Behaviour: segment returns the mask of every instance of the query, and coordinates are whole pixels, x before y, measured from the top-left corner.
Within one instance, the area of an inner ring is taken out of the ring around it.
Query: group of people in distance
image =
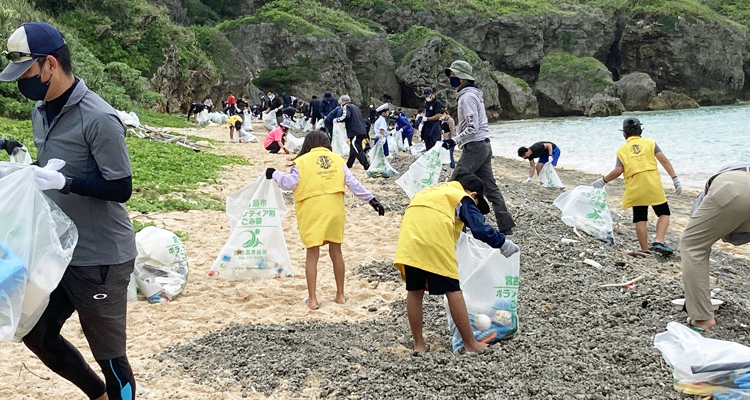
[[[71,53],[60,31],[45,22],[24,23],[8,39],[4,56],[10,61],[0,74],[0,82],[16,81],[20,94],[36,102],[31,115],[33,139],[38,144],[36,165],[31,165],[35,185],[74,222],[80,234],[72,259],[40,320],[22,341],[48,368],[77,386],[88,398],[98,400],[136,400],[136,382],[126,354],[127,288],[137,254],[134,231],[124,204],[132,195],[132,172],[125,136],[125,128],[116,111],[72,72]],[[449,181],[417,192],[403,215],[394,261],[406,282],[407,312],[416,351],[427,351],[422,332],[422,301],[424,293],[447,296],[450,311],[468,352],[488,346],[474,339],[460,287],[455,249],[459,233],[465,226],[475,236],[508,257],[520,250],[508,237],[516,226],[493,176],[490,136],[481,90],[476,85],[470,63],[458,59],[444,73],[458,95],[456,132],[441,143],[446,148],[463,150]],[[329,245],[337,288],[334,303],[346,303],[342,246],[346,211],[343,194],[346,187],[383,216],[386,210],[349,170],[353,161],[332,152],[329,135],[321,131],[311,131],[287,174],[270,168],[264,174],[284,189],[293,191],[300,236],[306,250],[305,272],[308,291],[307,307],[314,310],[322,306],[315,290],[320,246]],[[727,165],[711,177],[695,203],[680,243],[689,325],[698,332],[715,326],[709,291],[709,255],[713,244],[720,239],[738,245],[750,242],[750,161]],[[624,207],[632,207],[641,250],[671,254],[671,250],[663,242],[669,219],[669,210],[656,166],[658,160],[672,177],[678,194],[682,185],[655,141],[643,137],[639,120],[627,118],[622,129],[626,142],[617,152],[617,164],[610,173],[592,184],[599,188],[621,175],[625,177]],[[103,381],[77,349],[61,335],[62,325],[75,311],[96,363],[101,367]],[[352,127],[355,139],[362,134],[359,110],[342,97],[338,106],[341,113],[332,117]],[[545,141],[523,151],[522,157],[557,163],[554,144]],[[646,216],[649,205],[658,215],[656,242],[647,247]],[[326,123],[337,105],[330,95],[315,106]],[[425,123],[434,124],[429,133],[436,133],[442,117],[435,118],[442,110],[436,105],[424,115]],[[23,145],[13,138],[2,138],[0,147],[11,155]],[[53,159],[64,159],[65,165],[59,172],[45,167]],[[278,112],[281,101],[272,93],[267,109]],[[497,230],[486,224],[484,214],[495,212]]]

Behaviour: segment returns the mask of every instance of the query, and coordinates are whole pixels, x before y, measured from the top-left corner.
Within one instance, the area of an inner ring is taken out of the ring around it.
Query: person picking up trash
[[[287,131],[291,128],[291,123],[288,119],[284,119],[281,124],[276,127],[267,134],[264,143],[264,148],[273,154],[277,154],[281,151],[283,151],[287,154],[291,154],[285,147],[285,135]]]
[[[535,173],[539,174],[544,164],[549,162],[556,167],[561,153],[558,146],[551,142],[537,142],[527,148],[522,146],[518,150],[519,157],[528,160],[530,165],[529,176],[528,178],[524,180],[524,183],[530,183]],[[535,158],[539,159],[535,166]]]
[[[0,149],[4,149],[7,153],[8,155],[12,155],[14,150],[17,148],[22,147],[22,146],[18,141],[14,140],[8,140],[0,139]]]
[[[234,134],[235,130],[238,134],[238,138],[240,136],[239,132],[242,126],[243,119],[239,114],[235,114],[228,119],[229,130],[230,136],[230,142],[235,144]]]
[[[688,221],[680,241],[680,253],[682,260],[683,279],[685,294],[685,307],[689,315],[688,326],[700,332],[711,328],[716,325],[710,294],[709,258],[712,245],[720,239],[737,246],[750,243],[750,162],[737,162],[723,167],[708,180],[704,190],[695,201]]]
[[[346,166],[343,159],[339,154],[333,153],[330,141],[324,132],[316,130],[307,134],[299,154],[293,160],[294,164],[288,174],[270,168],[266,169],[266,178],[274,180],[282,190],[292,190],[293,194],[300,238],[307,251],[306,256],[306,277],[309,298],[305,301],[310,309],[315,310],[319,308],[319,302],[316,295],[317,267],[321,245],[328,244],[337,288],[335,303],[344,304],[347,300],[344,294],[345,265],[341,248],[343,242],[346,214],[344,202],[344,187],[348,187],[359,200],[366,201],[383,217],[385,210],[372,193],[365,189]]]
[[[676,194],[680,195],[682,191],[681,184],[671,164],[654,140],[642,138],[642,130],[640,121],[636,118],[626,118],[623,123],[623,135],[627,142],[617,152],[617,158],[616,167],[606,176],[598,179],[591,185],[596,188],[602,188],[607,183],[624,174],[625,182],[625,191],[623,195],[622,209],[633,208],[633,222],[636,226],[636,233],[642,252],[647,253],[653,251],[666,256],[672,255],[674,251],[664,243],[666,233],[671,215],[657,166],[657,160],[672,178]],[[655,240],[649,247],[647,230],[648,210],[649,205],[657,215],[656,236]]]
[[[387,139],[389,135],[388,125],[387,121],[389,109],[389,105],[390,104],[386,103],[376,108],[376,112],[378,117],[374,124],[375,140],[376,143],[381,140],[383,140],[383,146],[384,154],[387,158],[389,156],[389,152],[388,143]]]
[[[476,351],[485,348],[488,344],[478,342],[474,337],[459,281],[458,265],[456,257],[456,244],[464,225],[468,227],[474,237],[501,251],[506,258],[519,251],[519,247],[485,222],[484,214],[489,213],[490,208],[484,196],[485,186],[475,174],[459,175],[454,181],[428,187],[415,194],[405,212],[401,225],[394,263],[399,270],[406,283],[407,297],[407,314],[414,339],[414,350],[420,352],[428,350],[422,334],[422,302],[424,293],[427,289],[431,295],[446,295],[450,311],[467,351]]]

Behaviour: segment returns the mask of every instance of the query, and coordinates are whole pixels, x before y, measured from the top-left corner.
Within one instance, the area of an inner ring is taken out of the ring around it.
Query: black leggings
[[[643,222],[648,221],[648,206],[633,206],[633,223]],[[667,216],[671,215],[668,203],[664,203],[659,205],[651,206],[657,216],[658,217],[666,215]]]

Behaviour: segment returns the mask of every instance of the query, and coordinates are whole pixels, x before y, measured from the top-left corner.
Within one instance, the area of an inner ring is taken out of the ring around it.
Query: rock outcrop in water
[[[533,94],[533,90],[526,82],[519,78],[515,78],[502,72],[495,71],[491,74],[498,87],[498,99],[501,105],[500,118],[505,119],[525,119],[534,118],[539,116],[539,107],[537,99]]]
[[[616,97],[620,99],[626,111],[643,111],[647,110],[650,102],[656,95],[656,84],[647,73],[640,72],[635,72],[623,76],[608,89],[606,93],[611,96]]]
[[[684,94],[668,91],[663,91],[653,98],[651,100],[648,106],[648,110],[653,111],[670,110],[689,109],[698,108],[699,104],[695,100]]]
[[[603,117],[621,115],[624,111],[624,107],[620,100],[621,99],[599,93],[596,93],[589,101],[585,108],[584,115],[588,117]]]

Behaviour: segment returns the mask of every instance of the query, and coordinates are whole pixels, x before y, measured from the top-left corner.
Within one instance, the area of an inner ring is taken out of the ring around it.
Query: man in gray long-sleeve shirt
[[[473,174],[481,179],[486,189],[486,195],[493,207],[499,231],[506,235],[510,235],[515,224],[508,210],[500,190],[495,181],[492,166],[492,152],[489,135],[488,124],[483,98],[483,94],[475,85],[475,79],[471,76],[472,68],[468,61],[458,60],[452,63],[450,67],[445,69],[446,76],[450,78],[451,86],[458,90],[458,135],[442,143],[447,150],[457,145],[463,152],[461,159],[457,162],[451,179],[455,179],[458,175]]]

